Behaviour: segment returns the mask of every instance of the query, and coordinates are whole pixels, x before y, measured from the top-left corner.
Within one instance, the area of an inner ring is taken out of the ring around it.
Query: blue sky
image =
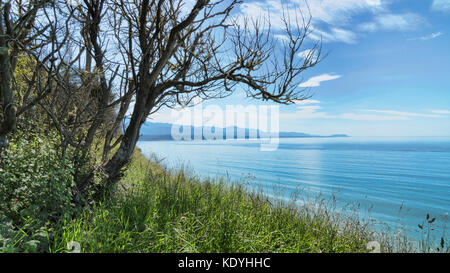
[[[308,101],[288,106],[280,106],[280,130],[285,131],[294,131],[318,134],[344,133],[354,136],[450,136],[450,0],[308,0],[312,17],[313,37],[322,37],[324,51],[330,54],[317,67],[305,72],[303,86],[308,86],[313,97]],[[237,12],[250,17],[269,11],[272,19],[280,16],[280,1],[246,1]],[[265,104],[254,100],[245,98],[240,92],[226,99],[211,101],[207,103],[225,106],[229,104]],[[304,0],[291,0],[290,4],[304,5]],[[165,121],[161,115],[155,115],[152,121]],[[277,22],[271,21],[276,30]],[[307,43],[304,50],[308,50]]]

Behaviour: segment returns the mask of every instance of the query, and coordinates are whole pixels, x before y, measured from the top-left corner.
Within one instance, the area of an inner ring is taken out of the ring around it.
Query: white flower
[[[366,246],[369,251],[370,249],[370,253],[381,253],[381,246],[379,242],[375,241],[372,241],[366,244],[368,245]]]

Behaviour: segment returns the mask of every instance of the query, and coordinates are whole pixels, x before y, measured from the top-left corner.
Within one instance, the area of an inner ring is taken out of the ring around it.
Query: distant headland
[[[200,139],[194,137],[195,133],[201,132],[203,140],[212,138],[205,135],[208,133],[217,135],[217,132],[222,138],[220,139],[258,139],[268,134],[256,129],[247,129],[236,127],[219,128],[211,127],[181,126],[181,128],[186,132],[182,133],[190,139]],[[174,140],[172,136],[172,130],[173,124],[167,123],[159,123],[145,122],[141,128],[139,141]],[[279,132],[278,137],[281,138],[337,138],[350,137],[345,134],[321,135],[316,135],[298,132]],[[219,134],[221,130],[222,134]]]

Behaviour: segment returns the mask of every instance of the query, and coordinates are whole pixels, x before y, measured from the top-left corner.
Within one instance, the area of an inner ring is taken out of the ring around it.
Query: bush
[[[72,202],[72,188],[75,186],[73,174],[73,165],[67,157],[61,158],[58,154],[57,148],[54,144],[56,136],[33,135],[26,137],[19,137],[12,140],[7,150],[0,155],[0,214],[2,214],[12,221],[13,225],[21,227],[27,222],[27,218],[33,219],[34,224],[38,226],[42,226],[49,222],[52,222],[63,216],[70,214],[74,211],[74,206]]]
[[[25,219],[25,224],[20,228],[15,227],[10,220],[3,215],[0,214],[0,253],[12,253],[21,252],[30,253],[43,252],[48,249],[49,243],[48,228],[44,226],[39,227],[35,225],[35,220],[29,217]]]

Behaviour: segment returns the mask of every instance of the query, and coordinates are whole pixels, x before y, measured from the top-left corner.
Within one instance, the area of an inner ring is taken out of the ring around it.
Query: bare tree
[[[58,60],[62,53],[62,49],[68,38],[68,32],[61,36],[61,28],[65,28],[65,25],[59,26],[57,22],[56,2],[49,0],[30,1],[18,0],[4,2],[0,0],[0,75],[1,79],[0,90],[0,148],[7,147],[7,135],[15,130],[18,118],[46,98],[54,89],[52,85],[55,75],[60,75],[63,62]],[[28,64],[32,65],[34,69],[29,77],[25,75],[21,82],[27,82],[22,91],[14,74],[19,58],[26,58]]]
[[[244,89],[249,97],[285,104],[308,97],[299,86],[302,80],[302,72],[317,65],[322,58],[320,41],[313,42],[311,53],[303,58],[298,57],[311,31],[311,16],[304,16],[300,9],[296,13],[286,12],[283,17],[284,28],[281,33],[272,30],[269,18],[254,20],[237,17],[234,9],[243,2],[239,0],[196,0],[190,8],[183,0],[82,0],[78,1],[52,1],[39,18],[43,22],[53,22],[39,32],[37,26],[33,32],[45,42],[46,54],[28,49],[24,51],[35,59],[48,78],[39,84],[34,97],[50,118],[65,144],[75,147],[80,153],[81,161],[88,156],[96,137],[101,133],[103,141],[101,170],[107,177],[98,192],[102,192],[119,179],[123,168],[129,161],[138,140],[140,128],[147,118],[164,107],[189,106],[196,97],[203,100],[221,98],[231,95],[238,89]],[[92,169],[87,175],[78,177],[78,187],[81,192],[90,186],[96,170]],[[133,110],[124,133],[120,132],[126,113]],[[284,34],[283,45],[275,38],[275,34]],[[4,21],[9,23],[13,17],[4,15]],[[2,80],[2,86],[11,84]],[[44,1],[32,1],[36,5]],[[2,23],[0,31],[5,31]],[[46,24],[40,23],[39,29]],[[129,109],[133,100],[134,107]]]
[[[110,184],[116,181],[121,169],[129,160],[138,139],[140,127],[147,117],[164,106],[172,107],[181,104],[189,104],[195,96],[203,99],[220,98],[231,95],[237,86],[246,87],[247,95],[254,98],[287,104],[307,98],[299,86],[301,82],[301,72],[314,66],[321,60],[321,44],[317,41],[313,46],[313,53],[301,60],[297,55],[304,50],[302,46],[311,31],[310,16],[306,19],[299,10],[295,19],[286,14],[283,19],[286,40],[283,49],[279,53],[268,19],[264,18],[260,21],[236,19],[231,16],[232,10],[242,2],[238,0],[228,1],[219,0],[215,1],[200,0],[184,15],[182,1],[120,1],[116,0],[111,7],[114,11],[112,21],[115,35],[127,74],[128,94],[135,94],[135,103],[129,124],[121,140],[119,149],[105,165],[104,169],[109,178]]]
[[[0,1],[1,14],[0,27],[0,76],[1,80],[0,89],[0,104],[1,108],[0,117],[0,146],[4,148],[7,144],[6,134],[14,130],[16,123],[16,107],[14,99],[14,91],[12,85],[12,72],[15,66],[15,59],[17,55],[18,42],[22,42],[28,35],[30,31],[30,25],[32,24],[35,17],[38,6],[29,5],[28,10],[24,15],[15,21],[11,16],[11,4],[8,2],[4,3]],[[23,12],[23,7],[21,7],[19,12]]]
[[[305,18],[301,12],[296,13],[296,18],[290,18],[286,13],[283,19],[285,40],[284,45],[280,51],[267,17],[258,21],[232,17],[232,10],[242,2],[238,0],[198,0],[189,10],[183,1],[173,0],[142,0],[126,1],[122,0],[106,1],[85,0],[79,8],[84,10],[84,29],[88,34],[85,43],[95,63],[95,70],[99,72],[99,80],[101,92],[98,110],[83,143],[83,154],[86,154],[98,129],[104,125],[106,109],[114,108],[116,112],[114,119],[106,126],[102,170],[107,176],[105,188],[117,181],[123,168],[129,160],[138,140],[141,126],[149,116],[163,107],[174,107],[178,105],[189,105],[194,98],[209,99],[226,97],[234,92],[237,87],[246,87],[247,96],[287,104],[307,98],[299,86],[301,82],[301,72],[315,66],[321,59],[321,41],[314,43],[312,53],[302,59],[297,55],[304,50],[303,45],[311,31],[310,16]],[[123,121],[132,99],[136,100],[125,132],[119,136],[115,135]],[[79,186],[83,188],[90,183],[86,178]],[[119,146],[111,158],[110,152],[115,146]]]

